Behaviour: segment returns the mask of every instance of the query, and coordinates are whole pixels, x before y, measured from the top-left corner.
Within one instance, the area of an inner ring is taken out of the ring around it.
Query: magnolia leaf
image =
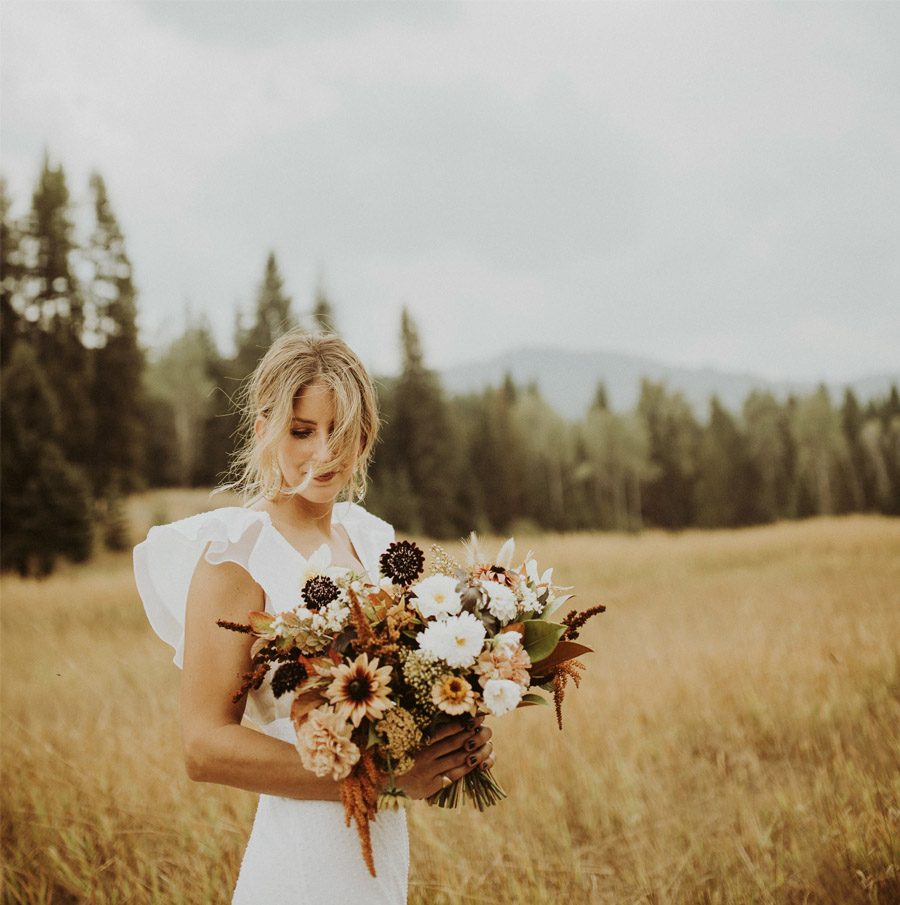
[[[547,620],[554,612],[555,613],[564,603],[576,595],[568,594],[556,598],[546,606],[540,617]]]
[[[584,654],[594,652],[591,648],[576,642],[563,640],[558,643],[549,656],[540,661],[533,663],[530,671],[535,675],[542,675],[546,673],[552,668],[568,660],[573,659]]]
[[[524,623],[520,622],[516,622],[514,623],[510,623],[500,629],[499,633],[508,632],[517,632],[524,637]]]
[[[535,705],[543,705],[548,706],[549,702],[546,698],[534,693],[530,693],[523,695],[520,703],[516,706],[521,707]]]
[[[269,633],[275,617],[269,613],[258,611],[251,611],[248,615],[248,620],[254,632],[261,635]]]
[[[565,630],[565,626],[540,620],[527,620],[522,623],[524,631],[523,645],[533,663],[549,656],[557,645],[557,643]]]

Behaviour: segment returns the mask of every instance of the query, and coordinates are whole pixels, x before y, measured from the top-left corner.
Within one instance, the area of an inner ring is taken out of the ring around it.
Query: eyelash
[[[301,439],[307,439],[312,436],[313,432],[312,430],[291,430],[291,436]]]

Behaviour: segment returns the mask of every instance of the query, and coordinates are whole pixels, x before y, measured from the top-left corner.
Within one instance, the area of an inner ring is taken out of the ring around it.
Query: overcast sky
[[[159,346],[182,326],[186,301],[208,313],[222,345],[230,342],[236,302],[249,309],[269,250],[275,250],[298,309],[309,308],[319,274],[336,307],[341,331],[371,367],[385,373],[396,367],[399,311],[407,303],[420,326],[429,363],[442,366],[534,343],[638,353],[673,363],[751,371],[772,377],[847,379],[898,368],[900,351],[900,4],[749,4],[157,2],[6,2],[2,5],[2,164],[18,213],[27,208],[44,147],[65,166],[75,200],[85,204],[90,169],[104,175],[136,269],[143,340]]]

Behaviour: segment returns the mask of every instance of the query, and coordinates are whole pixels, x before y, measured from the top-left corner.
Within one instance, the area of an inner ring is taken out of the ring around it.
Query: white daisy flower
[[[459,613],[461,606],[460,596],[455,589],[458,583],[456,579],[446,575],[438,574],[429,577],[412,586],[411,590],[416,596],[415,605],[423,617],[442,619],[450,615]]]
[[[450,667],[467,667],[473,664],[481,651],[486,634],[485,625],[470,613],[464,612],[457,616],[449,616],[445,620],[429,623],[424,632],[420,632],[417,637],[420,649],[427,655],[444,660]]]
[[[486,682],[482,692],[485,705],[493,715],[500,716],[516,708],[521,700],[522,694],[521,686],[512,680],[504,679],[491,679]]]
[[[513,620],[517,614],[517,603],[515,595],[510,588],[503,584],[489,581],[482,584],[488,595],[489,601],[487,607],[490,613],[503,623]]]

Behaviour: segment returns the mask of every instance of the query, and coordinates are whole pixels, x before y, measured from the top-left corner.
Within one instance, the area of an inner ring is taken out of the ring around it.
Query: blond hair
[[[335,405],[334,428],[329,440],[329,460],[320,466],[320,473],[342,470],[350,460],[355,462],[351,477],[340,495],[360,501],[365,495],[368,468],[379,429],[376,392],[372,380],[358,357],[343,340],[332,334],[307,332],[296,328],[284,334],[271,345],[240,394],[242,421],[240,431],[241,441],[235,453],[229,475],[232,480],[221,489],[237,489],[246,500],[261,495],[273,500],[284,488],[284,480],[277,459],[277,445],[290,428],[295,400],[314,382],[321,382],[332,391]],[[267,422],[259,437],[254,426],[260,416]]]

